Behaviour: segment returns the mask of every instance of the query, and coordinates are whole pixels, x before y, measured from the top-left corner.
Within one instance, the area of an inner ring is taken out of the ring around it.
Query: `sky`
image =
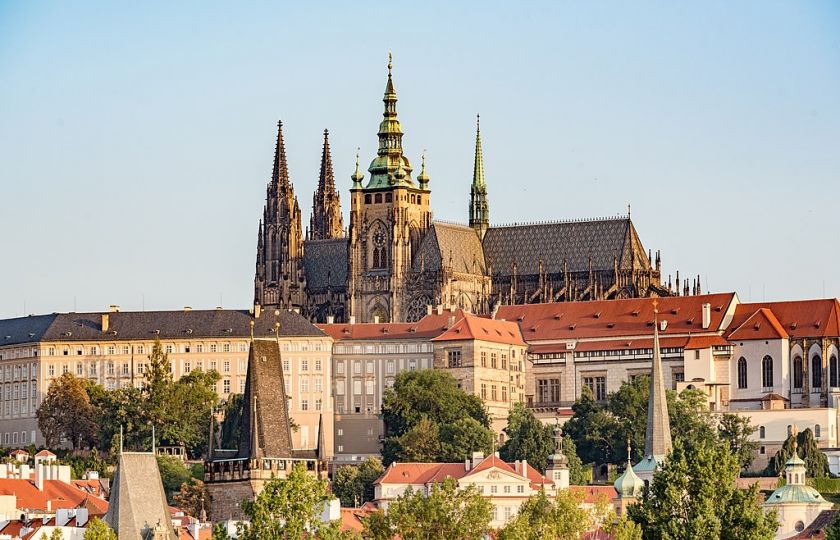
[[[375,155],[389,49],[394,55],[394,76],[406,153],[417,171],[425,148],[435,219],[465,222],[472,171],[476,113],[480,115],[492,223],[590,218],[630,212],[645,248],[662,251],[663,274],[700,275],[704,289],[737,292],[743,301],[840,297],[840,4],[831,1],[655,2],[252,2],[245,5],[204,2],[0,2],[0,318],[58,311],[99,311],[115,303],[123,309],[246,308],[252,303],[257,229],[272,165],[277,120],[282,118],[291,177],[307,224],[318,176],[323,130],[327,127],[346,221],[357,146],[365,166]]]

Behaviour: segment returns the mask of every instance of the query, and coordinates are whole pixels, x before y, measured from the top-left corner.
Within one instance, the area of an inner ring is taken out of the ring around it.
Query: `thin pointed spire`
[[[645,443],[645,458],[654,457],[658,461],[668,455],[672,448],[672,443],[664,380],[663,375],[659,336],[658,301],[654,299],[653,303],[654,311],[654,335],[652,368],[651,373],[647,423]]]
[[[485,176],[480,129],[480,115],[476,115],[476,133],[474,166],[473,181],[473,186],[485,186]]]
[[[278,132],[276,142],[275,155],[272,176],[272,183],[279,188],[284,189],[288,187],[289,181],[288,167],[282,129],[283,125],[282,120],[278,120]]]
[[[419,174],[417,178],[419,187],[422,189],[428,189],[428,185],[430,178],[426,170],[426,151],[424,148],[421,158],[421,169]]]
[[[319,178],[319,190],[324,191],[330,191],[334,190],[334,176],[329,141],[329,133],[328,129],[324,129],[324,139],[321,160],[321,164]]]
[[[356,158],[356,165],[354,173],[350,176],[353,182],[353,189],[361,189],[364,176],[360,168],[360,149],[361,148],[357,147]]]

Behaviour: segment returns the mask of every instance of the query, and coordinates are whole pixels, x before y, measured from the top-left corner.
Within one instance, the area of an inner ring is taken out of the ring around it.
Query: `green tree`
[[[485,428],[490,426],[488,414],[481,399],[462,390],[452,375],[444,371],[432,370],[405,371],[398,375],[393,386],[386,390],[382,406],[382,415],[386,428],[386,439],[383,450],[383,457],[386,465],[396,460],[409,461],[425,460],[440,461],[444,459],[444,452],[453,452],[456,438],[471,446],[481,445],[485,436],[484,432],[474,429],[474,424],[458,421],[469,417]],[[449,445],[445,449],[442,443]]]
[[[121,427],[123,431],[123,448],[138,450],[144,448],[149,444],[148,423],[140,390],[132,386],[99,393],[92,401],[96,409],[97,438],[103,451],[119,448],[119,439]]]
[[[672,391],[667,391],[667,398],[670,424],[673,441],[681,441],[687,449],[716,443],[718,434],[715,419],[708,407],[708,394],[698,389],[687,389],[678,394]]]
[[[542,423],[528,410],[520,403],[516,403],[509,414],[507,426],[503,429],[508,438],[500,448],[500,456],[506,461],[511,462],[525,459],[533,466],[541,472],[545,471],[548,456],[554,452],[554,439],[553,428]]]
[[[792,457],[794,440],[797,442],[797,452],[806,464],[806,473],[810,478],[826,477],[830,473],[826,456],[818,447],[810,427],[795,435],[790,435],[781,448],[768,463],[765,474],[772,476],[780,476],[784,471],[786,462]]]
[[[169,392],[172,397],[163,410],[167,421],[160,432],[161,440],[170,444],[184,445],[192,456],[200,456],[205,452],[209,435],[210,409],[216,405],[218,398],[216,391],[216,384],[220,379],[220,375],[214,370],[207,371],[195,370],[183,376],[173,384]]]
[[[84,540],[117,540],[117,535],[105,522],[98,518],[94,517],[88,525],[84,534]]]
[[[173,494],[173,499],[174,505],[180,508],[188,515],[195,518],[200,518],[202,511],[209,513],[210,509],[210,501],[209,496],[202,481],[192,477],[189,482],[182,483],[178,492]]]
[[[187,468],[182,460],[172,456],[158,455],[157,460],[162,482],[167,499],[171,504],[174,500],[174,496],[183,484],[191,482],[192,476],[191,470]]]
[[[227,531],[225,523],[216,523],[213,527],[211,540],[231,540],[231,538]]]
[[[589,483],[589,479],[584,472],[583,463],[577,454],[574,441],[570,436],[566,435],[564,438],[563,447],[563,453],[568,457],[569,477],[570,485],[583,485]]]
[[[339,498],[343,507],[356,507],[374,499],[374,481],[380,477],[384,471],[381,461],[374,457],[369,457],[360,466],[345,465],[337,468],[332,480],[332,493]]]
[[[55,527],[49,537],[47,536],[45,531],[40,537],[40,540],[64,540],[63,534],[60,529],[56,528]]]
[[[603,462],[613,460],[619,443],[626,448],[626,442],[620,442],[618,438],[622,432],[622,421],[596,402],[590,389],[584,385],[581,392],[581,397],[573,404],[572,408],[574,415],[564,426],[564,430],[574,441],[578,454],[584,463]]]
[[[244,500],[241,507],[249,521],[238,526],[238,539],[243,540],[266,540],[295,539],[304,538],[304,531],[314,531],[317,538],[317,531],[322,527],[330,527],[317,519],[324,503],[329,499],[327,482],[309,475],[304,465],[296,465],[286,479],[277,479],[267,482],[262,491],[253,501]]]
[[[167,353],[164,352],[160,339],[156,335],[144,372],[144,379],[142,389],[142,393],[144,400],[144,409],[149,423],[156,428],[158,434],[162,434],[162,429],[170,419],[168,414],[169,405],[173,398],[173,381],[171,367]]]
[[[740,465],[743,470],[749,468],[753,461],[759,445],[757,441],[751,440],[751,436],[757,431],[757,427],[751,425],[749,417],[738,415],[734,413],[725,413],[718,419],[718,436],[722,442],[727,444],[732,452],[737,454]]]
[[[516,517],[505,525],[498,533],[497,540],[540,540],[546,538],[558,540],[579,540],[582,536],[591,526],[591,519],[588,511],[580,507],[581,497],[575,493],[568,490],[560,490],[552,502],[543,491],[531,497],[522,504]]]
[[[224,405],[224,418],[221,427],[221,448],[228,449],[233,449],[238,447],[243,410],[243,394],[230,394]]]
[[[735,484],[740,468],[738,459],[725,444],[705,444],[689,448],[677,440],[671,454],[654,477],[651,486],[645,490],[638,503],[629,507],[628,516],[642,527],[644,538],[649,540],[691,538],[733,540],[755,540],[772,538],[778,526],[775,512],[765,514],[758,501],[757,484],[746,490],[739,490]]]
[[[462,540],[478,540],[484,538],[489,529],[489,524],[492,518],[492,505],[473,485],[466,489],[459,489],[455,480],[450,477],[439,484],[433,484],[428,495],[410,490],[390,503],[387,514],[378,512],[364,519],[365,527],[364,538],[380,540],[389,539],[396,535],[406,540],[431,540],[455,538]]]
[[[71,444],[73,449],[81,448],[86,444],[93,443],[96,431],[95,416],[95,410],[90,401],[88,389],[92,384],[69,373],[65,373],[51,383],[46,396],[36,412],[39,429],[44,436],[48,447],[56,447],[62,438],[66,438]]]
[[[641,527],[625,516],[624,516],[612,522],[606,529],[612,540],[643,540],[643,535]]]
[[[441,450],[440,461],[447,462],[461,462],[471,457],[473,452],[481,452],[485,455],[489,455],[492,451],[494,435],[491,430],[472,417],[464,417],[452,423],[442,425],[439,431]]]
[[[840,540],[840,514],[839,512],[833,521],[825,531],[825,540]]]
[[[606,408],[618,421],[611,442],[609,446],[612,452],[608,459],[609,462],[618,464],[626,461],[626,451],[627,441],[631,442],[632,456],[634,461],[642,459],[644,450],[650,382],[649,376],[641,375],[623,383],[617,391],[609,394]]]

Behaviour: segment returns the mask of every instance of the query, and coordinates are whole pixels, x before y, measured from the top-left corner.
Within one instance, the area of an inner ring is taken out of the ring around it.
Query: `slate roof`
[[[120,456],[114,479],[110,502],[105,518],[106,523],[122,538],[131,539],[146,538],[159,522],[167,529],[169,540],[177,540],[171,521],[156,458],[152,453],[123,452]]]
[[[268,339],[256,339],[250,343],[249,359],[244,396],[244,408],[238,448],[238,458],[289,458],[293,456],[290,426],[280,350],[276,341]],[[254,419],[257,428],[255,434],[252,433],[252,423]],[[256,438],[256,447],[252,448],[254,434]]]
[[[484,250],[480,240],[474,229],[468,226],[438,222],[434,222],[422,241],[417,255],[413,257],[412,270],[418,271],[422,268],[431,271],[439,271],[442,266],[450,266],[450,261],[453,271],[461,273],[486,275],[486,268]]]
[[[107,333],[102,331],[102,313],[65,313],[14,319],[0,320],[0,346],[10,344],[43,341],[106,341],[153,339],[156,335],[162,339],[170,339],[236,337],[241,338],[250,336],[250,321],[254,320],[247,310],[218,309],[213,310],[146,311],[142,312],[108,312],[109,326]],[[255,322],[255,336],[274,335],[273,330],[276,319],[281,323],[281,336],[324,336],[322,332],[299,314],[288,310],[280,310],[279,314],[266,310]],[[6,335],[12,336],[9,340],[4,339]]]
[[[306,283],[308,289],[324,289],[328,287],[337,288],[345,288],[347,283],[349,252],[349,239],[328,239],[326,240],[309,240],[304,243],[304,249],[303,264]]]
[[[10,345],[14,345],[37,342],[41,340],[57,316],[57,314],[50,314],[48,315],[35,315],[24,317],[0,320],[0,346]]]
[[[637,268],[646,269],[650,267],[650,263],[631,220],[626,217],[595,220],[548,223],[494,227],[488,229],[483,242],[485,256],[494,274],[509,275],[515,261],[519,274],[537,274],[539,270],[539,260],[543,260],[545,271],[551,273],[562,272],[565,258],[570,272],[588,271],[591,256],[593,270],[614,270],[614,257],[618,258],[619,269],[630,269],[632,259],[635,253]]]

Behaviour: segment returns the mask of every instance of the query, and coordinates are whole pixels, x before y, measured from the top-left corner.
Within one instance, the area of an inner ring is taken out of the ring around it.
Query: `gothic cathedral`
[[[676,292],[661,283],[659,253],[654,262],[644,248],[629,217],[567,221],[493,227],[490,223],[488,195],[478,123],[467,226],[438,222],[432,220],[430,180],[423,157],[417,177],[402,147],[403,131],[396,112],[397,97],[389,58],[383,117],[378,130],[379,147],[366,175],[360,170],[358,153],[350,191],[350,222],[344,230],[339,195],[335,185],[328,136],[325,130],[318,187],[315,193],[309,228],[304,234],[299,205],[289,178],[281,123],[279,123],[272,178],[267,187],[266,202],[258,236],[255,281],[255,303],[267,309],[296,309],[313,321],[412,322],[421,319],[432,306],[458,307],[480,314],[491,312],[496,305],[689,294],[687,279],[681,292],[678,276]],[[700,293],[699,277],[693,284],[692,292]]]

